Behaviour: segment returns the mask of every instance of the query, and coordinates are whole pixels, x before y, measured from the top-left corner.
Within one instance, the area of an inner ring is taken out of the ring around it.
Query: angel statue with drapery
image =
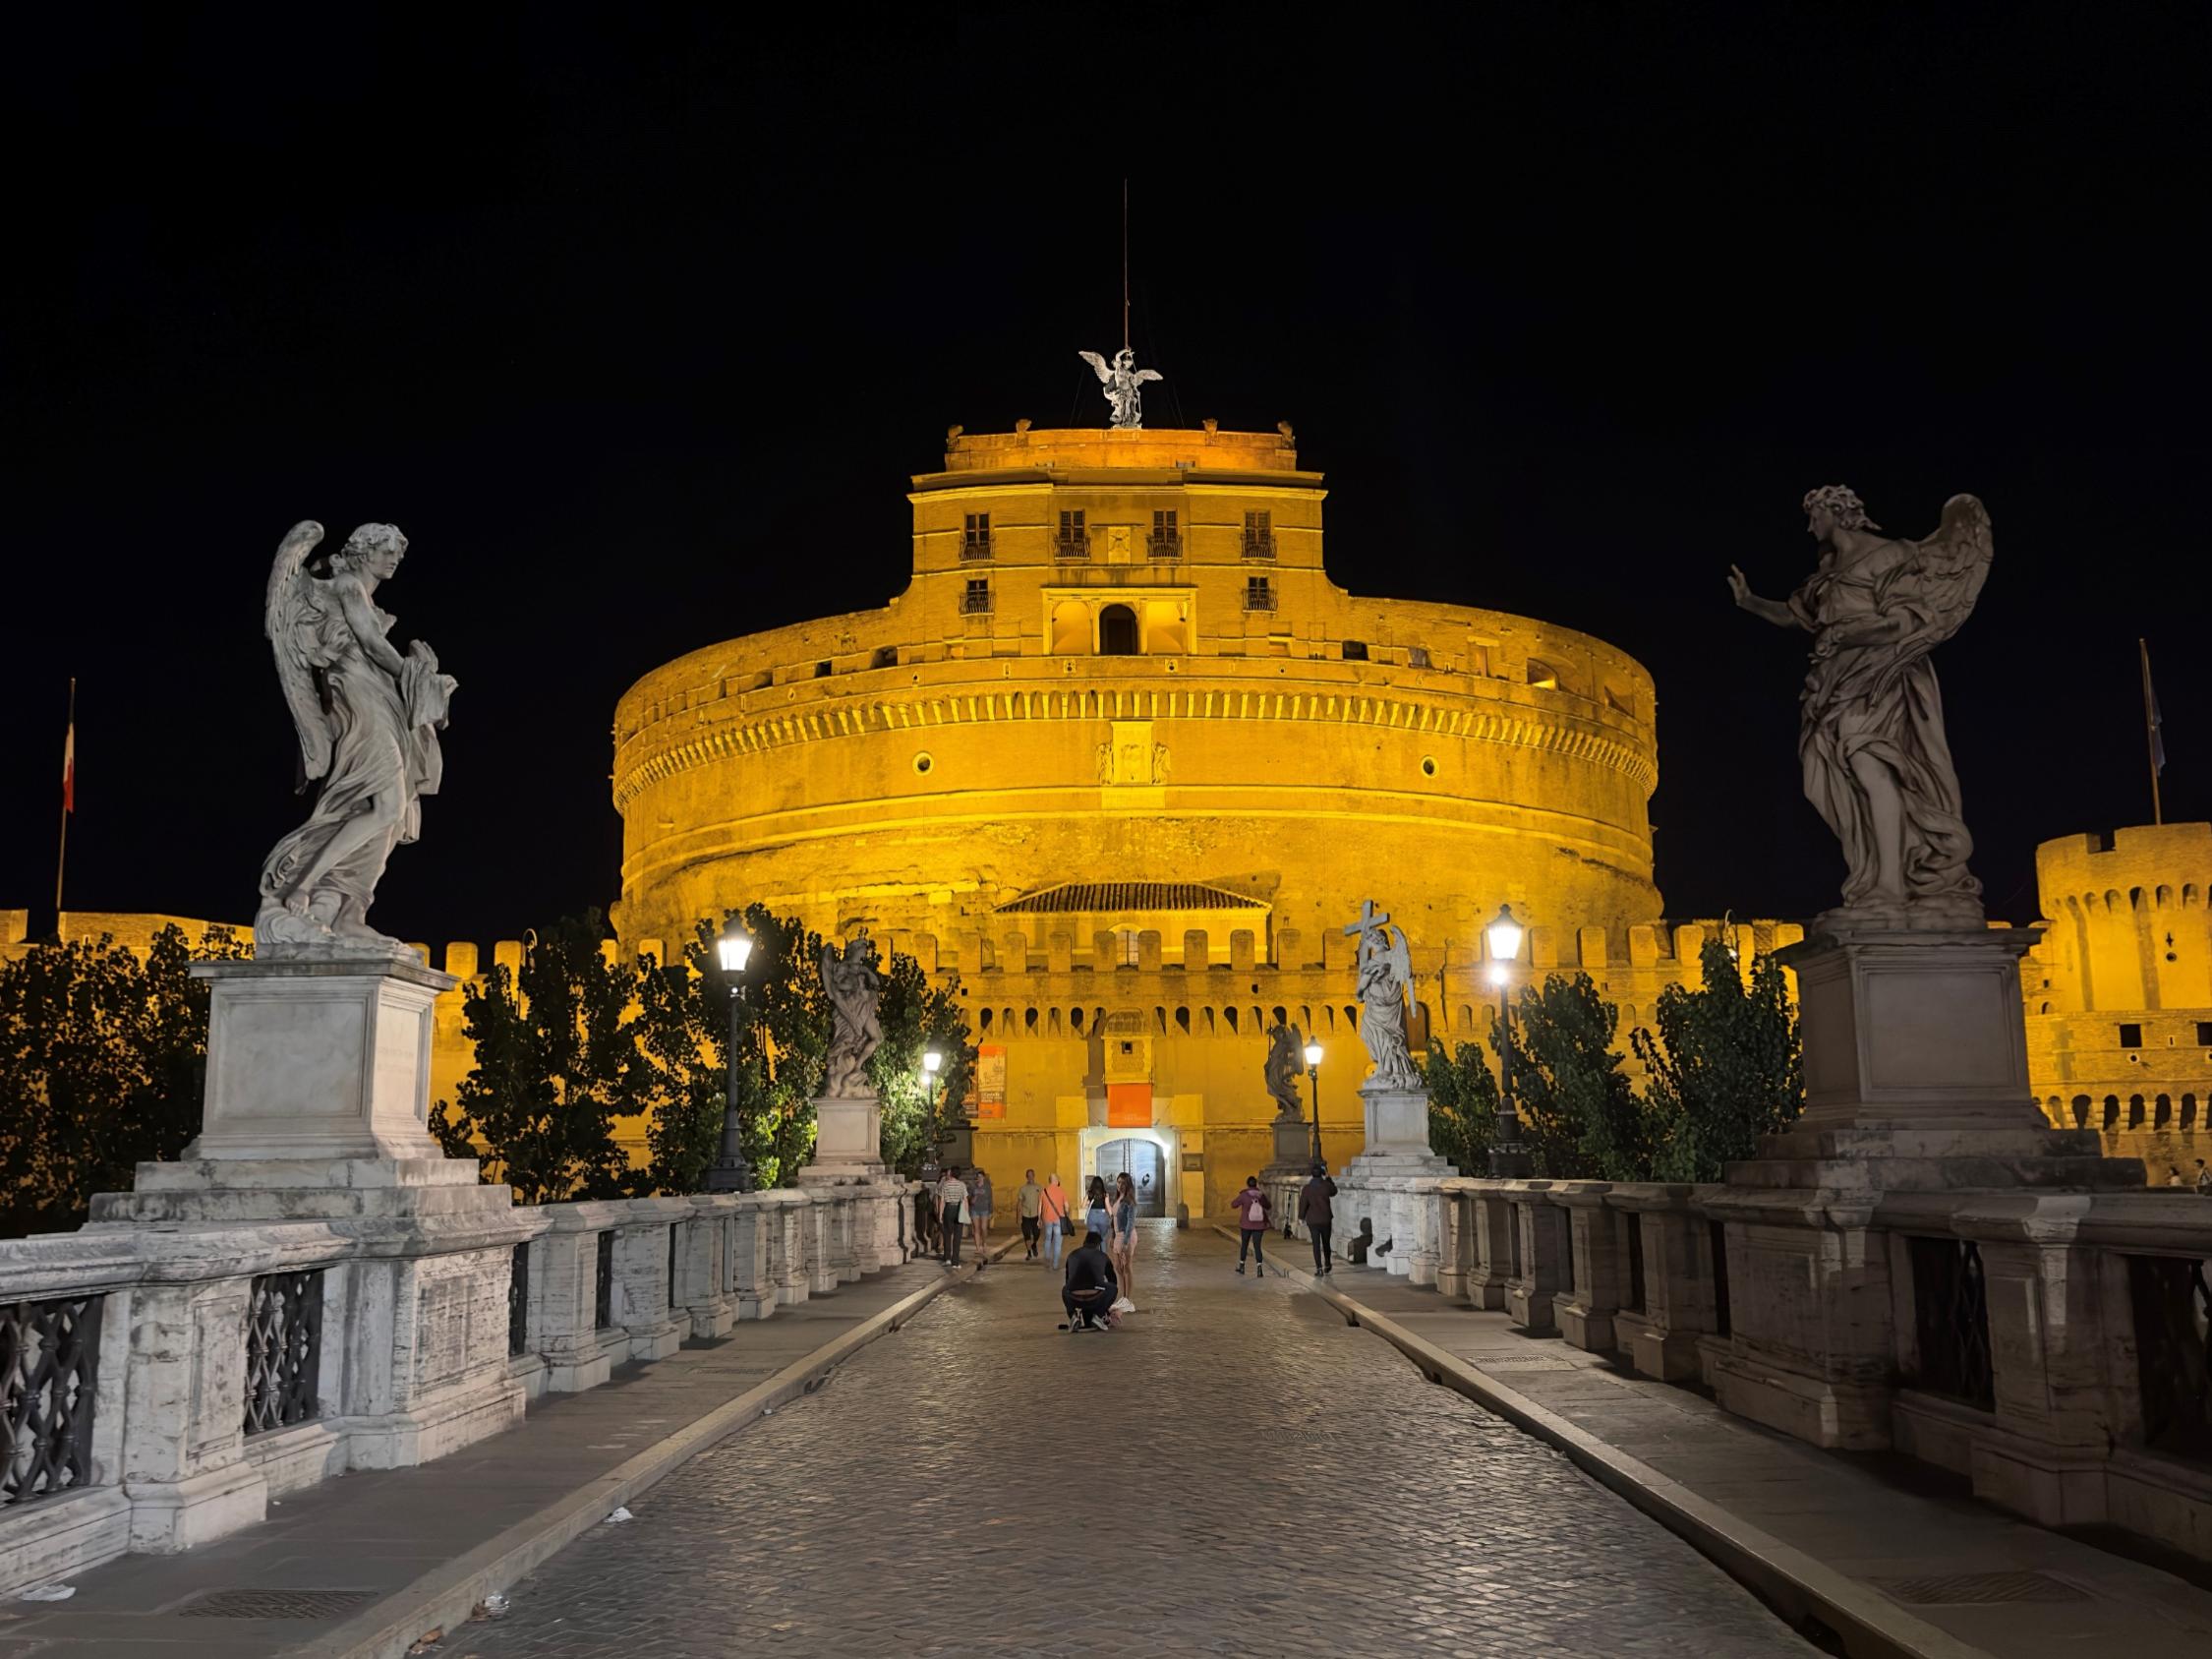
[[[1141,387],[1144,383],[1162,381],[1165,377],[1151,369],[1135,370],[1133,350],[1125,346],[1109,364],[1101,354],[1083,350],[1077,354],[1090,365],[1105,388],[1102,394],[1109,402],[1111,412],[1110,425],[1118,429],[1136,429],[1141,427]]]
[[[820,966],[821,978],[833,1012],[833,1029],[827,1055],[824,1097],[832,1099],[871,1099],[877,1095],[866,1069],[882,1039],[880,1017],[881,978],[874,941],[863,930],[841,951],[835,944],[824,945]]]
[[[366,918],[392,848],[419,839],[421,797],[437,793],[442,773],[438,739],[457,681],[441,672],[428,644],[415,639],[403,657],[386,639],[395,619],[374,605],[377,589],[396,572],[409,543],[395,525],[362,524],[323,562],[313,557],[324,534],[321,524],[303,520],[286,535],[277,552],[265,595],[264,625],[299,741],[302,787],[320,784],[311,817],[277,844],[262,865],[255,928],[257,947],[306,947],[378,955],[407,954],[406,946],[369,927]]]
[[[1841,906],[1820,921],[1870,927],[1980,927],[1984,918],[1980,885],[1967,868],[1973,843],[1962,819],[1960,791],[1946,738],[1939,684],[1929,654],[1966,621],[1984,584],[1994,551],[1990,519],[1977,498],[1958,494],[1946,503],[1938,531],[1919,543],[1882,535],[1855,492],[1834,484],[1808,493],[1802,505],[1821,551],[1816,571],[1784,602],[1759,598],[1734,565],[1728,578],[1737,605],[1771,622],[1812,633],[1811,665],[1801,697],[1800,754],[1806,795],[1841,842],[1847,868]]]
[[[1263,1077],[1267,1093],[1276,1104],[1278,1122],[1301,1122],[1303,1114],[1299,1091],[1299,1077],[1303,1063],[1304,1037],[1299,1025],[1278,1023],[1267,1032],[1267,1052],[1263,1068]]]
[[[1370,1056],[1371,1071],[1362,1089],[1411,1091],[1423,1088],[1422,1074],[1409,1053],[1404,995],[1411,982],[1410,950],[1403,930],[1391,927],[1389,915],[1379,913],[1371,900],[1364,902],[1362,916],[1343,932],[1357,936],[1356,986],[1362,1008],[1357,1029]]]

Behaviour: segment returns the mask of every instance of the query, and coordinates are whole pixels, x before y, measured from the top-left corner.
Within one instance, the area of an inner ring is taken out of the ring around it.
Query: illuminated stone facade
[[[639,680],[616,707],[613,798],[625,825],[618,928],[626,945],[683,938],[699,917],[757,900],[836,938],[866,927],[958,983],[984,1050],[976,1152],[1002,1188],[1029,1166],[1070,1178],[1130,1162],[1165,1210],[1210,1211],[1270,1157],[1263,1030],[1285,1017],[1322,1039],[1324,1150],[1339,1164],[1361,1145],[1348,921],[1371,894],[1411,935],[1420,1000],[1416,1036],[1474,1037],[1496,995],[1479,977],[1482,926],[1504,901],[1532,922],[1527,967],[1586,966],[1638,1014],[1677,973],[1682,940],[1659,928],[1647,805],[1657,775],[1653,681],[1639,663],[1603,641],[1551,623],[1480,609],[1353,595],[1323,573],[1321,475],[1301,469],[1289,434],[1142,430],[1031,431],[951,437],[944,470],[913,479],[912,581],[888,605],[740,637],[687,654]]]
[[[2121,828],[2107,845],[2100,836],[2074,835],[2043,843],[2037,850],[2038,885],[2047,933],[2022,964],[2031,1073],[2048,1116],[2059,1125],[2100,1128],[2110,1154],[2143,1158],[2153,1184],[2165,1181],[2170,1164],[2193,1180],[2195,1158],[2212,1156],[2204,1120],[2212,1101],[2212,931],[2205,905],[2212,888],[2212,825],[2202,822]]]

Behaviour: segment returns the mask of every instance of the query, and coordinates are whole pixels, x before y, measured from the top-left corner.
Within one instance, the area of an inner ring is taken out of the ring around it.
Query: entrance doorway
[[[1137,1197],[1136,1215],[1140,1217],[1163,1217],[1166,1213],[1163,1157],[1161,1148],[1153,1141],[1131,1138],[1108,1142],[1098,1146],[1097,1172],[1111,1190],[1120,1174],[1126,1172],[1131,1175]]]

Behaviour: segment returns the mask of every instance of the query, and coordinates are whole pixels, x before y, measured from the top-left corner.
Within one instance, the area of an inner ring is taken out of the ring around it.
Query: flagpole
[[[2146,639],[2138,637],[2143,691],[2146,732],[2146,745],[2154,809],[2154,825],[2163,825],[2159,775],[2160,765],[2159,741]]]
[[[56,938],[61,936],[62,925],[61,921],[66,864],[67,832],[71,808],[70,779],[74,763],[74,713],[78,680],[72,676],[70,682],[68,723],[65,743],[65,784],[60,820],[54,906]]]

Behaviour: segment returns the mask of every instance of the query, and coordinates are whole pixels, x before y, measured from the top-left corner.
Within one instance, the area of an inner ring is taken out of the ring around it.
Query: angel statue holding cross
[[[1089,364],[1105,387],[1103,394],[1111,406],[1110,426],[1117,429],[1137,429],[1141,427],[1140,389],[1143,383],[1164,380],[1163,376],[1153,369],[1136,370],[1134,365],[1134,352],[1126,345],[1114,358],[1110,366],[1102,354],[1083,350],[1077,354]]]
[[[1360,918],[1343,929],[1347,935],[1357,935],[1356,984],[1361,1003],[1360,1034],[1368,1051],[1372,1068],[1364,1089],[1420,1090],[1424,1082],[1408,1048],[1404,993],[1411,980],[1410,951],[1403,929],[1393,928],[1387,914],[1379,914],[1371,898],[1364,902]]]

